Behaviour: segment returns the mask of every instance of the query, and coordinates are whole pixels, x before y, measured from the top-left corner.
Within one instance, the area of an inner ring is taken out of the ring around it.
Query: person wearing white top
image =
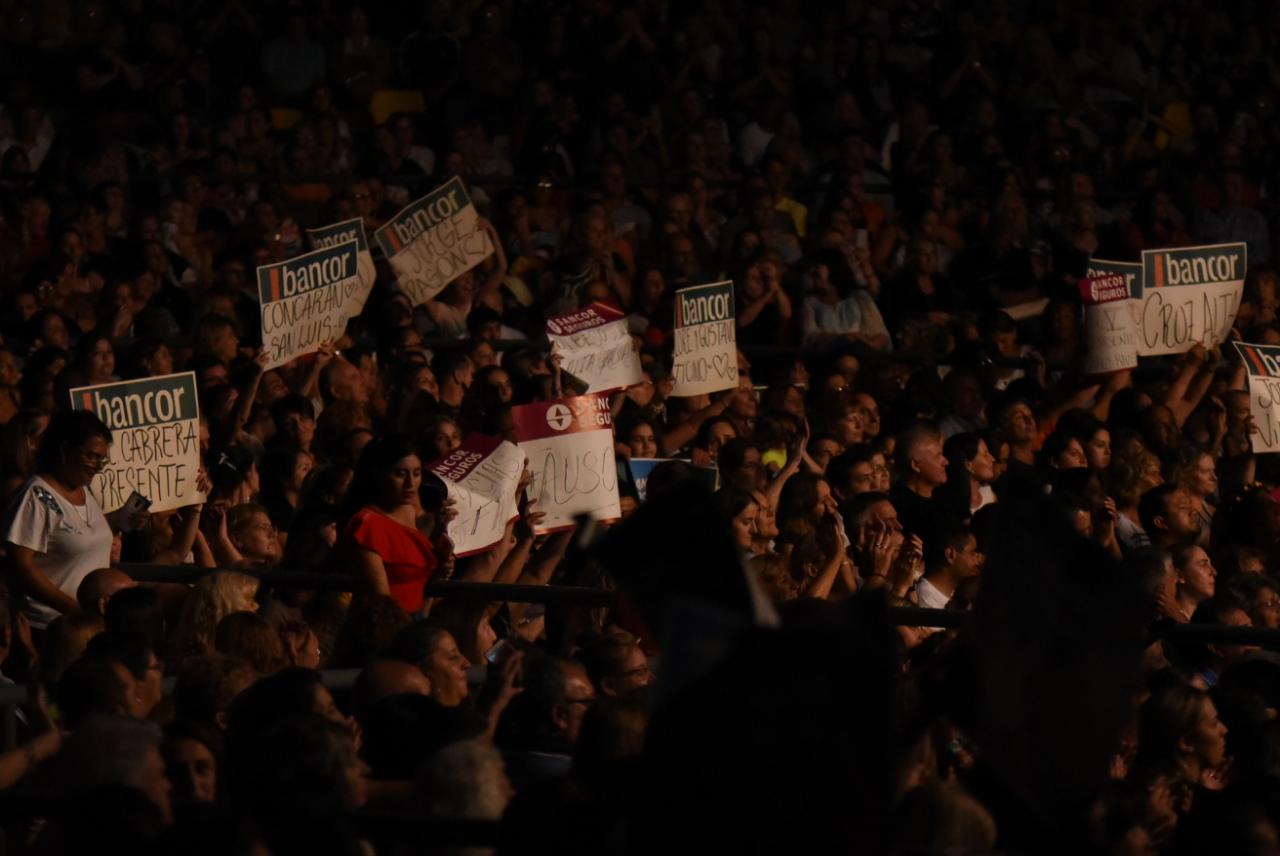
[[[25,483],[5,514],[4,533],[15,574],[28,600],[25,612],[33,628],[44,628],[61,614],[79,612],[76,594],[81,581],[93,570],[110,565],[113,537],[112,529],[97,502],[87,488],[95,475],[108,463],[112,433],[94,413],[87,411],[57,413],[51,420],[43,438],[37,464],[37,473]]]
[[[983,554],[978,550],[976,538],[964,523],[958,521],[949,525],[943,524],[926,544],[926,571],[916,587],[917,605],[928,608],[945,608],[961,582],[980,573],[984,562]]]

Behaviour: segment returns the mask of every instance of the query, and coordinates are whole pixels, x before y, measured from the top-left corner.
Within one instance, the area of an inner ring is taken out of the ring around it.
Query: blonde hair
[[[171,663],[176,666],[187,657],[212,653],[217,625],[226,616],[235,612],[252,611],[259,586],[258,578],[232,571],[219,571],[202,577],[192,588],[183,604],[182,612],[174,633],[170,655]]]

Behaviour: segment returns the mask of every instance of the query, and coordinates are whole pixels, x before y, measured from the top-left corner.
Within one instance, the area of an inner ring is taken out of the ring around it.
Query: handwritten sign
[[[1083,370],[1089,374],[1105,374],[1136,367],[1138,360],[1138,334],[1128,282],[1122,274],[1114,273],[1088,277],[1080,281],[1079,286],[1085,310],[1086,351]]]
[[[121,508],[134,490],[151,501],[150,511],[165,511],[203,502],[206,496],[196,489],[200,466],[199,415],[195,373],[183,373],[70,389],[72,409],[94,411],[112,432],[113,439],[109,462],[93,479],[89,489],[105,513]]]
[[[629,458],[629,465],[633,481],[636,487],[638,497],[641,502],[645,501],[647,497],[647,482],[650,475],[658,465],[670,459],[664,458],[636,458]]]
[[[457,277],[475,267],[494,251],[489,235],[479,224],[479,216],[460,178],[455,177],[444,185],[404,208],[374,234],[375,239],[395,271],[399,285],[415,306],[433,298]]]
[[[1246,244],[1229,244],[1143,251],[1143,291],[1140,322],[1139,355],[1182,354],[1198,342],[1209,347],[1226,341],[1235,320],[1242,294],[1247,262]]]
[[[1257,431],[1251,434],[1251,445],[1254,453],[1267,453],[1280,452],[1280,347],[1236,342],[1235,346],[1248,370],[1251,415]]]
[[[332,247],[350,240],[355,240],[357,244],[357,271],[358,287],[352,295],[347,307],[348,318],[354,318],[361,313],[374,285],[376,277],[376,269],[368,243],[362,218],[355,218],[319,228],[306,230],[313,250]]]
[[[607,397],[588,395],[514,407],[512,411],[516,434],[528,458],[532,478],[528,494],[547,515],[537,532],[550,532],[570,528],[576,515],[587,514],[598,519],[617,519],[621,514],[611,415]]]
[[[627,327],[626,315],[603,303],[595,302],[578,312],[551,317],[545,324],[553,353],[561,357],[563,370],[587,382],[587,393],[615,391],[638,383],[642,380],[640,360]]]
[[[265,368],[270,369],[287,363],[299,356],[316,352],[323,343],[335,340],[343,334],[348,316],[347,309],[360,287],[358,277],[358,243],[352,239],[280,263],[259,267],[257,273],[262,325],[262,340],[270,358]]]
[[[518,516],[516,491],[524,466],[525,456],[518,446],[504,440],[472,433],[464,440],[461,446],[430,465],[429,470],[444,481],[449,496],[455,500],[458,516],[448,524],[448,534],[457,556],[466,556],[486,550],[498,544],[504,535],[506,526]]]
[[[673,396],[693,396],[732,388],[738,385],[736,330],[733,283],[727,281],[677,290],[675,297]]]

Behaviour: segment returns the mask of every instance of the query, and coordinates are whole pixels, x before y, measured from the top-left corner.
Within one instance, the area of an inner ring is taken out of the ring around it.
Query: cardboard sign
[[[670,459],[666,458],[633,458],[628,459],[633,480],[636,486],[638,497],[642,503],[647,499],[647,483],[649,476],[658,465]]]
[[[355,240],[358,248],[357,259],[357,270],[358,286],[347,307],[348,318],[354,318],[362,312],[376,279],[376,269],[368,243],[362,218],[355,218],[320,228],[306,230],[313,249],[321,249],[335,246],[349,240]]]
[[[105,514],[121,508],[134,490],[151,501],[150,511],[166,511],[205,501],[205,495],[196,489],[201,461],[199,435],[199,410],[195,373],[183,373],[70,389],[72,410],[91,410],[111,429],[113,440],[109,462],[94,478],[89,488]]]
[[[736,329],[733,283],[727,281],[677,290],[675,297],[673,396],[691,396],[731,389],[738,384]]]
[[[489,235],[479,224],[479,216],[460,178],[455,177],[444,185],[404,208],[374,234],[375,239],[395,271],[399,285],[415,306],[433,298],[457,277],[475,267],[494,251]]]
[[[358,244],[354,239],[281,262],[257,268],[257,274],[261,313],[263,346],[268,349],[269,359],[265,369],[281,366],[300,356],[316,352],[322,344],[335,340],[343,334],[348,316],[348,308],[360,288],[358,269]]]
[[[1251,414],[1257,430],[1250,437],[1253,453],[1265,453],[1280,452],[1280,347],[1237,342],[1233,343],[1240,354],[1248,370],[1250,404]]]
[[[430,465],[429,470],[444,481],[448,494],[456,503],[457,517],[449,523],[447,530],[457,556],[463,557],[486,550],[499,543],[504,535],[506,525],[518,516],[516,491],[525,463],[524,453],[515,445],[497,438],[472,433],[463,442],[461,446]]]
[[[607,397],[590,395],[513,407],[512,412],[517,436],[528,459],[532,478],[528,491],[546,517],[537,532],[551,532],[569,528],[578,514],[588,514],[598,519],[617,519],[621,514],[611,415]]]
[[[1246,244],[1230,244],[1144,251],[1142,255],[1143,294],[1140,315],[1139,353],[1143,355],[1181,354],[1197,343],[1211,347],[1227,340],[1240,304],[1247,264]]]
[[[1132,309],[1133,303],[1126,278],[1121,274],[1116,273],[1090,277],[1080,281],[1079,286],[1085,309],[1085,328],[1086,348],[1084,371],[1089,374],[1105,374],[1136,367],[1138,360],[1138,332]]]
[[[603,303],[595,302],[578,312],[553,317],[547,320],[546,329],[553,353],[562,357],[561,369],[589,383],[586,393],[609,392],[639,383],[642,379],[640,360],[627,327],[626,315]]]

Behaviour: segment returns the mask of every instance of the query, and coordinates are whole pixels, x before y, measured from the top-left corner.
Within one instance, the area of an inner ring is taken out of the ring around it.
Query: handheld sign
[[[93,411],[112,432],[111,459],[92,481],[90,489],[105,514],[121,508],[135,491],[151,502],[150,511],[165,511],[203,502],[206,496],[196,489],[200,466],[199,415],[195,373],[187,372],[72,389],[70,393],[72,409]]]
[[[1139,355],[1182,354],[1198,342],[1209,348],[1226,341],[1235,320],[1241,299],[1247,263],[1246,245],[1241,243],[1174,249],[1149,250],[1142,253],[1143,294],[1140,318]]]
[[[261,305],[262,341],[270,356],[264,369],[271,369],[287,363],[299,356],[316,352],[322,344],[337,339],[345,330],[348,304],[358,290],[358,243],[354,240],[349,240],[282,262],[257,268],[257,277]]]
[[[448,524],[448,534],[457,556],[463,557],[489,549],[498,543],[504,535],[506,525],[518,516],[516,491],[524,466],[525,456],[518,446],[497,438],[472,433],[463,442],[461,446],[430,465],[429,470],[444,481],[449,496],[455,500],[458,516]]]
[[[633,458],[629,459],[629,465],[634,483],[635,483],[638,497],[642,503],[647,499],[647,482],[650,475],[659,464],[672,459],[666,458]]]
[[[1085,308],[1086,353],[1083,370],[1088,374],[1105,374],[1136,367],[1138,360],[1138,331],[1134,321],[1129,286],[1122,274],[1107,274],[1083,279],[1078,283]]]
[[[1257,430],[1249,436],[1254,453],[1265,453],[1280,452],[1280,346],[1260,345],[1234,342],[1247,368],[1249,380],[1250,411]]]
[[[640,360],[627,327],[626,315],[603,303],[595,302],[578,312],[551,317],[545,322],[553,353],[562,357],[561,370],[588,382],[587,393],[608,392],[634,385],[642,380]]]
[[[306,230],[313,250],[331,247],[354,239],[357,244],[357,287],[348,301],[347,310],[348,318],[354,318],[362,312],[376,279],[376,269],[368,243],[362,218],[358,217],[320,228]]]
[[[433,298],[457,277],[475,267],[495,250],[487,232],[480,227],[478,214],[460,178],[455,177],[444,185],[404,208],[374,234],[374,238],[395,271],[399,285],[415,306]]]
[[[527,454],[532,478],[528,494],[546,515],[538,533],[569,529],[577,515],[587,514],[598,519],[617,519],[621,514],[611,415],[607,397],[590,395],[513,407],[512,414],[521,449]]]
[[[731,389],[738,385],[738,373],[733,282],[724,282],[678,289],[675,296],[673,387],[672,396],[691,396]]]

